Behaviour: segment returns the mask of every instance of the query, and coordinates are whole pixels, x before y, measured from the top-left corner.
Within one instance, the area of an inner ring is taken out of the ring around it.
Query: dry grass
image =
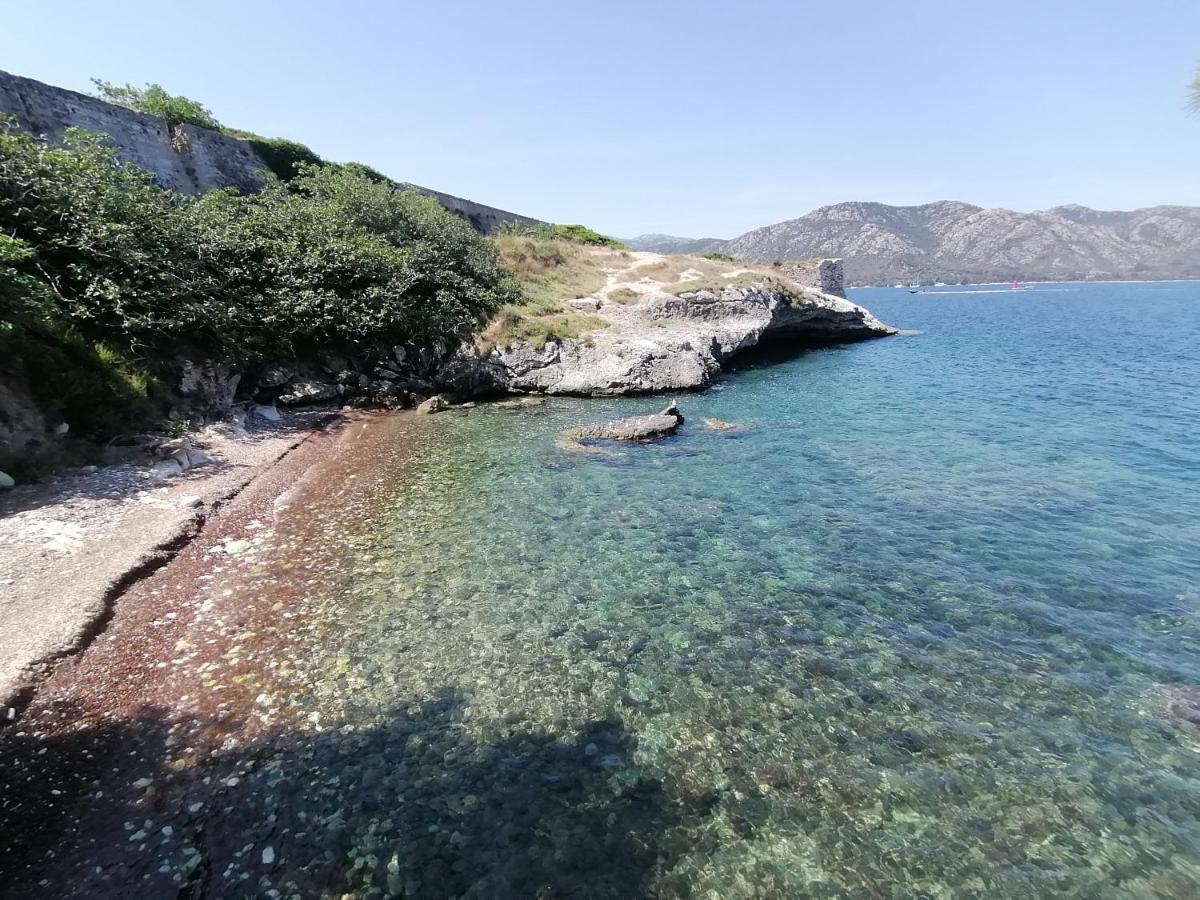
[[[601,289],[606,284],[606,275],[602,270],[621,258],[621,251],[599,250],[561,240],[548,240],[522,235],[501,235],[492,239],[501,264],[520,284],[527,300],[524,305],[533,305],[545,308],[548,304],[592,294]]]
[[[504,306],[477,341],[483,352],[521,340],[539,346],[550,340],[578,339],[588,332],[609,325],[601,318],[574,312],[565,305],[566,300],[595,294],[605,286],[607,279],[604,269],[619,264],[629,256],[625,251],[594,248],[563,240],[551,240],[523,234],[502,234],[492,239],[501,264],[521,284],[523,302]]]
[[[667,293],[678,295],[689,292],[707,290],[716,292],[729,287],[746,289],[757,287],[763,287],[791,294],[799,294],[803,292],[803,287],[776,273],[756,270],[727,278],[720,275],[710,276],[695,280],[683,281],[668,285],[662,289]]]
[[[584,338],[590,332],[610,326],[606,320],[591,315],[569,312],[542,316],[501,315],[476,339],[476,346],[485,354],[497,347],[507,347],[516,342],[522,341],[539,348],[548,342]]]
[[[629,288],[623,287],[609,292],[606,299],[620,305],[629,305],[637,302],[641,296],[638,292]]]
[[[718,278],[722,273],[738,266],[719,260],[712,260],[695,256],[674,256],[661,260],[647,263],[637,266],[618,277],[617,281],[624,283],[633,283],[645,278],[668,284],[679,282],[683,273],[690,271],[699,272],[703,278]]]
[[[621,283],[633,283],[648,278],[654,281],[665,282],[676,280],[682,272],[690,267],[684,258],[671,258],[642,264],[632,268],[618,276],[616,280]]]

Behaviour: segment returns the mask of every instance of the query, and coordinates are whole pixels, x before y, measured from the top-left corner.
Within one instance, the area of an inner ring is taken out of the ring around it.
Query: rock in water
[[[683,417],[674,402],[659,413],[626,418],[603,423],[575,427],[562,432],[562,437],[569,441],[581,442],[595,440],[634,441],[653,440],[673,434],[683,421]]]
[[[0,471],[0,489],[9,489],[15,487],[15,480],[6,473]]]
[[[723,432],[730,432],[742,430],[742,426],[738,424],[716,419],[705,419],[704,423],[707,428],[714,431]]]

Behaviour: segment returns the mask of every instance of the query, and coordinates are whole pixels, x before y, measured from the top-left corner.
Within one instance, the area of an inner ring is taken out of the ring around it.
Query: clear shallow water
[[[1200,412],[1200,284],[1143,284],[939,297],[882,289],[854,293],[884,320],[920,334],[831,349],[743,369],[706,393],[678,397],[689,422],[676,439],[607,456],[571,455],[553,445],[561,427],[659,406],[660,400],[552,401],[537,410],[443,415],[421,439],[411,468],[373,529],[370,564],[338,606],[336,679],[325,683],[324,700],[357,729],[383,729],[418,710],[416,770],[432,781],[407,793],[452,845],[430,850],[389,817],[372,816],[380,847],[394,846],[409,889],[432,894],[780,896],[1195,896],[1200,889],[1200,774],[1196,727],[1171,717],[1162,685],[1200,684],[1200,457],[1194,425]],[[707,416],[741,424],[735,434],[707,431]],[[391,787],[405,794],[404,769]]]
[[[121,789],[93,793],[72,871],[55,862],[66,892],[121,896],[226,895],[476,897],[1181,897],[1200,894],[1200,728],[1171,714],[1171,690],[1200,683],[1200,457],[1194,424],[1200,414],[1200,284],[1073,285],[1016,294],[929,296],[885,289],[855,292],[883,320],[921,333],[751,364],[707,392],[676,397],[689,420],[675,439],[592,456],[555,447],[562,427],[661,407],[663,398],[554,401],[510,412],[490,406],[377,426],[352,472],[310,479],[262,536],[247,576],[218,568],[210,599],[285,616],[295,641],[257,675],[237,649],[257,647],[253,620],[216,608],[221,634],[190,641],[230,649],[178,689],[193,698],[172,721],[138,720],[138,769],[120,740],[110,768]],[[707,430],[708,417],[740,424],[736,433]],[[191,702],[221,700],[211,721]],[[236,715],[235,688],[253,712]]]

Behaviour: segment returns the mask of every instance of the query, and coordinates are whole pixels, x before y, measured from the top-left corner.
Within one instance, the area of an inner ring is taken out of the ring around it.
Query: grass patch
[[[605,320],[591,315],[570,312],[543,316],[502,315],[477,339],[477,346],[485,355],[498,347],[506,347],[521,340],[538,348],[549,342],[583,338],[591,331],[608,327],[609,323]]]
[[[691,267],[688,262],[679,258],[671,258],[638,265],[620,275],[617,280],[622,283],[638,282],[645,278],[660,282],[672,282],[678,279],[681,273]]]
[[[611,291],[607,296],[607,300],[620,305],[629,305],[637,302],[641,295],[638,292],[626,287],[622,287]]]
[[[678,295],[690,292],[707,290],[717,292],[727,288],[739,288],[744,289],[761,288],[774,290],[793,295],[803,294],[803,288],[780,275],[759,271],[751,271],[727,278],[719,275],[706,277],[699,279],[679,282],[665,286],[663,290],[667,293]]]
[[[722,261],[692,256],[673,256],[664,259],[642,264],[622,274],[617,280],[623,283],[634,283],[646,278],[666,284],[672,284],[679,281],[682,274],[691,270],[701,273],[703,277],[712,279],[719,277],[721,273],[728,270],[728,265]]]
[[[617,263],[624,254],[610,249],[592,247],[573,241],[541,237],[533,233],[510,230],[491,239],[501,265],[519,284],[522,300],[503,306],[476,343],[484,353],[522,340],[538,347],[548,341],[578,339],[591,331],[609,326],[605,319],[576,312],[566,307],[565,300],[596,294],[608,281],[604,270]]]

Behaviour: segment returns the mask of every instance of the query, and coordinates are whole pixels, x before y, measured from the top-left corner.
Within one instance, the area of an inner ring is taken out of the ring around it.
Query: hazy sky
[[[908,204],[948,198],[1027,211],[1072,201],[1108,209],[1170,203],[1200,205],[1200,117],[1185,114],[1186,88],[1200,60],[1200,3],[1195,0],[1058,0],[807,2],[392,2],[27,2],[0,3],[0,68],[72,89],[88,91],[90,76],[118,82],[155,82],[206,103],[223,123],[302,141],[329,159],[363,161],[394,177],[545,219],[585,223],[623,237],[650,231],[725,238],[835,202],[856,199]]]

